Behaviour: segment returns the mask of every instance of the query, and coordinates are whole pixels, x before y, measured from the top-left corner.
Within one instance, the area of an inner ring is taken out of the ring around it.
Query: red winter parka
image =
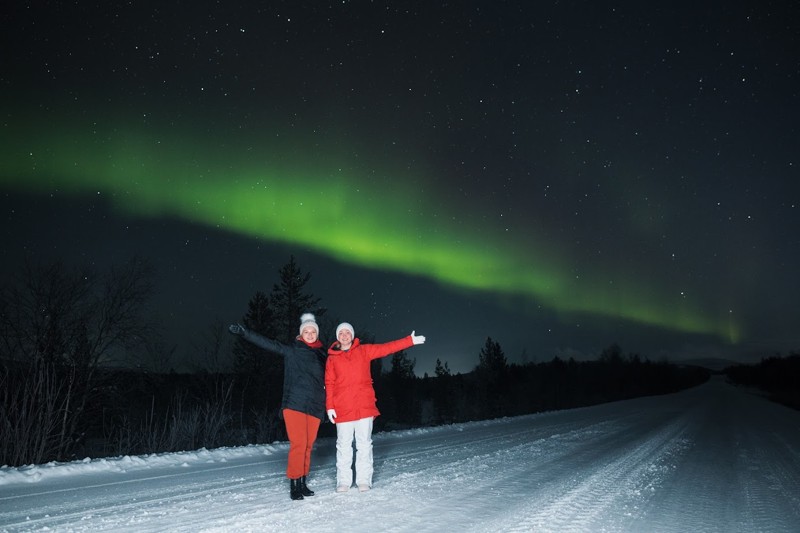
[[[350,350],[341,350],[339,342],[334,342],[328,350],[325,375],[326,409],[336,409],[336,423],[349,422],[379,415],[370,370],[370,362],[375,359],[387,356],[413,346],[413,339],[409,336],[401,339],[381,344],[361,344],[358,338],[354,339]]]

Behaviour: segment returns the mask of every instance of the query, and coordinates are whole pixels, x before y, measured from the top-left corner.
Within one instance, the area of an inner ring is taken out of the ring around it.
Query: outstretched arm
[[[415,345],[425,343],[425,336],[416,336],[414,331],[412,334],[401,339],[381,344],[365,344],[361,345],[366,351],[370,359],[375,359],[387,356]]]
[[[271,339],[265,337],[255,332],[249,330],[239,323],[229,325],[229,332],[240,337],[261,348],[285,357],[290,351],[289,347]]]

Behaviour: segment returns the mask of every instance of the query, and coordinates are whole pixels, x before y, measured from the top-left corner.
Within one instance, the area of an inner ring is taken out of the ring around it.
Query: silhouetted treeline
[[[800,409],[800,354],[794,353],[786,357],[774,357],[764,358],[759,364],[751,365],[737,365],[726,368],[726,373],[730,381],[740,385],[756,387],[766,392],[773,401],[786,405],[795,409]]]
[[[557,357],[548,362],[521,365],[507,364],[498,343],[488,338],[478,366],[470,373],[453,375],[438,362],[436,376],[419,378],[406,376],[398,383],[398,378],[384,373],[375,379],[379,408],[384,416],[378,418],[375,423],[376,429],[443,424],[526,414],[585,406],[643,396],[671,393],[700,384],[708,380],[711,372],[698,367],[683,367],[664,362],[651,362],[636,355],[623,356],[620,347],[613,345],[604,351],[596,361],[563,360]]]
[[[137,259],[105,273],[70,269],[60,264],[27,267],[19,277],[0,286],[0,465],[15,466],[111,455],[130,455],[271,442],[286,439],[280,408],[283,360],[227,334],[225,322],[213,325],[207,335],[198,335],[201,344],[192,348],[196,362],[202,362],[194,372],[178,373],[169,370],[174,347],[165,346],[144,311],[155,274],[146,261]],[[637,355],[624,355],[616,344],[603,351],[597,361],[560,360],[526,365],[509,364],[499,342],[488,337],[483,347],[476,347],[477,364],[472,372],[452,375],[446,361],[436,360],[435,376],[417,377],[414,361],[403,351],[372,363],[373,378],[382,415],[376,421],[376,430],[435,425],[548,411],[680,390],[708,379],[708,371],[648,361]],[[246,327],[287,344],[297,336],[297,321],[302,311],[314,311],[324,331],[332,332],[336,324],[323,316],[327,310],[305,287],[311,276],[303,272],[292,258],[279,272],[279,280],[269,293],[257,291],[240,320]],[[323,420],[320,437],[336,434],[332,425]],[[367,335],[362,335],[363,342],[376,342]]]
[[[94,408],[78,425],[79,432],[63,433],[59,428],[68,409],[66,384],[71,380],[69,367],[4,363],[0,375],[5,426],[15,425],[15,432],[0,430],[0,459],[6,466],[103,456],[131,455],[270,442],[286,439],[278,409],[265,410],[262,403],[267,394],[253,403],[248,393],[252,384],[235,373],[155,373],[138,370],[104,369],[98,372]],[[375,422],[376,431],[446,424],[578,407],[647,395],[670,393],[704,382],[710,373],[701,369],[647,361],[634,356],[580,362],[556,358],[549,362],[523,365],[509,364],[495,368],[496,375],[490,377],[480,365],[471,373],[451,375],[447,372],[420,378],[413,374],[414,361],[401,352],[393,356],[391,369],[381,372],[379,364],[374,367],[375,386],[382,415]],[[334,435],[333,427],[325,421],[320,436]]]

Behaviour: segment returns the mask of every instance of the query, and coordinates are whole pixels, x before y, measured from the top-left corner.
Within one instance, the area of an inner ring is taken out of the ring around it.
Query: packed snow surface
[[[375,434],[375,477],[372,491],[335,493],[335,442],[322,438],[316,445],[309,485],[318,494],[301,501],[290,501],[285,471],[288,443],[132,457],[122,457],[0,469],[0,531],[161,531],[190,532],[267,531],[324,532],[361,531],[373,532],[438,531],[513,532],[758,532],[800,531],[800,414],[715,378],[706,384],[675,394],[611,403],[585,408],[449,426]]]

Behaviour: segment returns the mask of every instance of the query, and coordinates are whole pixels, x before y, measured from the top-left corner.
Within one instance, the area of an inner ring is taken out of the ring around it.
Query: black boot
[[[300,478],[300,486],[301,494],[306,497],[313,496],[315,493],[307,487],[306,482],[307,479],[305,475]]]
[[[300,500],[304,499],[304,497],[301,488],[302,487],[301,482],[301,478],[296,479],[290,479],[290,495],[292,500]]]

